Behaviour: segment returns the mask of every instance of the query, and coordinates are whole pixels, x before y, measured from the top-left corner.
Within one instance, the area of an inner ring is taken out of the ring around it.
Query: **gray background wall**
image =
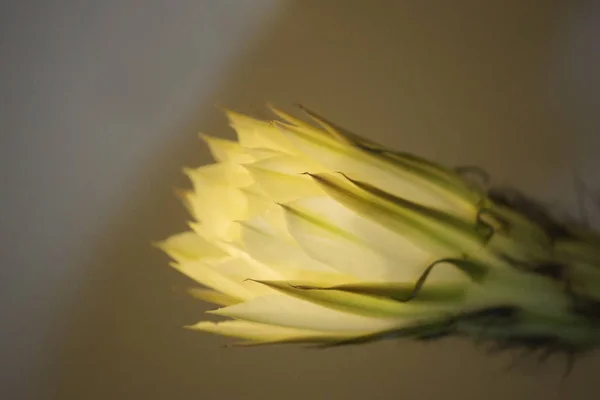
[[[319,352],[293,348],[223,349],[228,340],[182,330],[180,326],[202,319],[207,306],[184,295],[189,282],[167,267],[167,259],[148,244],[185,228],[186,216],[171,188],[187,183],[179,169],[211,161],[196,136],[197,130],[233,138],[215,104],[266,117],[262,105],[268,100],[284,107],[300,101],[355,131],[399,149],[415,152],[450,164],[475,163],[487,168],[500,183],[512,183],[551,201],[573,205],[572,176],[577,175],[596,185],[597,152],[600,148],[598,106],[600,51],[598,47],[599,6],[594,1],[466,1],[255,0],[37,1],[4,2],[0,11],[0,320],[0,397],[8,399],[271,399],[280,398],[465,399],[598,398],[594,358],[582,360],[571,377],[561,383],[562,359],[537,368],[533,362],[506,373],[509,356],[489,356],[469,344],[455,341],[426,346],[399,342]]]

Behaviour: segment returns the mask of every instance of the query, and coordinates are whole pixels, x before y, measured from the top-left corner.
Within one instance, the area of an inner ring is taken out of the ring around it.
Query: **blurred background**
[[[592,357],[580,360],[571,376],[563,381],[564,360],[559,358],[541,366],[530,360],[507,372],[512,357],[488,354],[466,342],[450,341],[434,344],[388,343],[323,351],[288,348],[222,349],[229,340],[180,328],[203,318],[208,306],[183,293],[192,283],[169,268],[167,258],[149,244],[184,229],[187,217],[172,189],[187,184],[180,168],[211,162],[196,134],[200,131],[223,137],[233,137],[217,105],[267,118],[263,105],[268,101],[287,109],[299,101],[356,132],[401,150],[414,152],[450,164],[477,164],[488,170],[499,184],[511,183],[554,204],[574,209],[574,176],[598,187],[600,41],[600,3],[595,1],[359,0],[168,0],[40,1],[1,2],[0,18],[0,399],[17,399],[283,399],[597,399],[599,362]]]

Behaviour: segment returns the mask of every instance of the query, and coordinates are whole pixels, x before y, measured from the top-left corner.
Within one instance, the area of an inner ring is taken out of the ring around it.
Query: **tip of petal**
[[[182,200],[187,200],[187,197],[192,193],[190,190],[186,189],[179,188],[175,187],[174,189],[173,187],[173,192],[174,192],[176,196]]]
[[[197,134],[201,140],[208,144],[213,140],[216,140],[217,138],[211,135],[203,133],[204,132],[198,132]]]
[[[222,310],[226,307],[222,307],[222,308],[215,309],[213,310],[208,310],[204,312],[207,314],[223,316],[229,316]]]
[[[222,110],[225,114],[228,120],[232,123],[236,122],[237,121],[259,121],[254,118],[250,116],[233,110],[228,108],[223,108]]]
[[[214,322],[207,321],[204,321],[189,325],[184,325],[183,328],[186,329],[190,330],[211,331],[215,331],[217,327],[218,324]]]
[[[201,223],[194,221],[189,221],[187,224],[190,229],[195,232],[198,233],[202,231],[202,228]]]
[[[154,241],[150,243],[152,247],[156,248],[162,251],[165,251],[166,244],[166,240],[161,240],[163,241]]]
[[[187,176],[188,178],[192,179],[195,172],[195,169],[190,167],[184,167],[180,170],[182,170],[183,174]]]

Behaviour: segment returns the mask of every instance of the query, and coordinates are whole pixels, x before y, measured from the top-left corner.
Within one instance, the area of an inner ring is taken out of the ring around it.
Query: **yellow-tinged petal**
[[[502,264],[494,256],[485,249],[485,239],[477,234],[476,228],[465,222],[415,203],[388,194],[382,191],[379,193],[366,191],[366,184],[356,187],[357,181],[328,174],[312,175],[318,183],[334,198],[345,206],[406,238],[414,243],[422,246],[437,259],[442,258],[458,258],[468,253],[471,258],[490,263]],[[379,189],[370,186],[374,191]]]
[[[271,208],[275,208],[275,202],[253,192],[247,188],[237,188],[206,181],[201,188],[199,184],[195,192],[186,194],[186,204],[194,217],[200,224],[200,230],[204,237],[224,239],[230,241],[236,240],[239,236],[239,225],[236,221],[243,221],[266,212]]]
[[[195,189],[202,190],[205,185],[210,184],[215,184],[239,188],[249,187],[254,182],[248,172],[243,166],[232,163],[218,163],[208,165],[193,169],[185,169],[184,171],[191,181]]]
[[[371,247],[359,237],[334,225],[291,206],[282,205],[286,213],[286,219],[290,233],[306,253],[325,264],[330,266],[343,273],[362,279],[372,281],[384,281],[393,279],[414,277],[416,272],[421,269],[423,265],[422,260],[414,260],[407,263],[408,257],[404,260],[393,259]]]
[[[219,138],[204,134],[200,134],[201,139],[207,144],[214,159],[219,163],[246,164],[259,161],[264,159],[281,156],[281,152],[270,149],[254,148],[246,148],[236,141]]]
[[[238,142],[230,140],[218,138],[204,134],[200,134],[200,136],[208,146],[212,156],[218,162],[231,162],[235,164],[243,164],[255,161],[255,158],[248,154],[242,146]]]
[[[267,224],[261,219],[253,219],[255,220],[241,223],[241,242],[244,249],[250,257],[258,261],[265,264],[274,266],[279,269],[292,269],[333,273],[335,269],[311,257],[295,242],[291,240],[285,240],[285,236],[277,235],[277,231]]]
[[[205,321],[189,326],[188,329],[208,332],[220,335],[246,339],[251,341],[256,344],[295,343],[314,343],[333,342],[345,340],[358,336],[369,334],[369,332],[354,332],[350,333],[330,332],[307,329],[299,329],[245,321],[233,320],[214,323]]]
[[[310,237],[318,230],[329,232],[334,235],[346,238],[346,243],[352,240],[390,260],[395,260],[396,264],[392,266],[386,272],[391,279],[400,281],[417,279],[420,274],[433,260],[431,254],[406,238],[404,234],[399,234],[350,210],[331,198],[324,197],[302,199],[282,206],[285,213],[290,233],[295,236],[298,243],[312,257],[318,259],[325,258],[330,259],[337,255],[333,252],[328,256],[326,244],[320,247],[316,247],[321,236]],[[450,279],[460,276],[454,272],[447,272],[444,276]],[[369,274],[370,265],[365,265],[363,274]],[[436,274],[436,279],[443,275]],[[376,270],[372,273],[377,274]]]
[[[331,171],[342,171],[358,180],[365,180],[396,195],[430,207],[474,219],[477,210],[475,205],[453,192],[432,183],[419,175],[419,171],[402,168],[350,146],[343,145],[333,139],[310,137],[294,127],[279,124],[282,131],[297,148],[312,159]]]
[[[273,123],[256,119],[239,113],[228,110],[226,114],[229,120],[231,126],[237,133],[239,143],[245,148],[256,149],[268,149],[288,154],[295,154],[298,152],[289,141]]]
[[[375,331],[389,329],[404,325],[408,320],[401,318],[379,318],[354,315],[328,308],[303,300],[281,294],[274,294],[254,298],[243,303],[219,309],[208,313],[232,318],[268,324],[304,329],[309,329],[338,332]]]
[[[298,281],[257,281],[284,293],[329,308],[352,314],[370,317],[391,318],[439,318],[443,313],[447,313],[458,309],[459,303],[450,302],[425,305],[419,302],[400,302],[380,296],[374,296],[347,291],[329,290],[313,290],[314,286],[310,282]]]
[[[287,202],[310,196],[324,195],[323,191],[309,176],[297,174],[298,175],[290,175],[255,167],[250,165],[245,167],[250,173],[255,181],[266,195],[275,202]]]
[[[205,262],[207,265],[211,266],[214,270],[231,278],[238,282],[244,282],[247,280],[274,279],[282,279],[283,275],[277,268],[276,266],[268,265],[258,262],[247,255],[239,255],[241,256]]]
[[[285,155],[277,155],[279,156],[268,157],[255,161],[251,166],[262,169],[296,176],[297,175],[302,175],[308,173],[330,172],[321,165],[307,158]]]
[[[326,130],[318,129],[317,127],[295,117],[290,114],[278,109],[272,105],[266,105],[271,111],[285,122],[289,124],[297,127],[301,129],[305,132],[311,132],[315,135],[328,135],[329,132]]]
[[[260,294],[264,293],[264,286],[250,281],[245,281],[242,279],[231,277],[223,273],[219,272],[217,268],[212,267],[202,262],[194,261],[180,263],[171,263],[172,267],[197,282],[207,287],[223,293],[233,298],[240,300],[244,300],[253,298]]]
[[[192,289],[188,289],[188,293],[192,296],[198,299],[215,304],[223,306],[227,306],[237,304],[243,300],[241,300],[220,292],[208,289],[190,288]]]
[[[454,334],[478,335],[507,344],[577,351],[599,344],[600,286],[599,237],[595,232],[558,221],[525,198],[472,186],[460,172],[410,154],[394,151],[344,129],[307,109],[303,109],[319,126],[314,126],[276,109],[272,110],[285,122],[261,121],[235,112],[226,112],[239,140],[233,141],[204,136],[217,164],[186,170],[194,190],[178,192],[197,222],[190,222],[191,230],[156,244],[174,260],[173,266],[207,288],[190,290],[193,296],[225,307],[211,312],[238,320],[221,323],[200,323],[191,328],[247,339],[247,344],[315,343],[324,347],[363,343],[389,338],[431,339]]]
[[[482,194],[479,190],[473,189],[456,171],[411,154],[392,151],[380,144],[356,134],[331,121],[302,105],[298,105],[309,117],[319,124],[328,135],[345,145],[354,147],[392,164],[396,164],[398,168],[414,172],[424,180],[430,180],[463,198],[468,202],[475,204],[482,201]],[[303,131],[316,129],[310,125],[270,106],[270,109],[287,122],[302,128]]]
[[[176,261],[179,262],[199,260],[207,258],[218,258],[226,256],[224,252],[206,240],[197,235],[195,232],[188,231],[174,235],[156,245]]]
[[[380,144],[356,134],[331,121],[302,105],[298,106],[333,137],[342,143],[358,148],[401,169],[420,177],[424,181],[429,181],[435,185],[439,186],[439,190],[447,191],[458,197],[460,202],[465,202],[472,205],[481,204],[485,199],[485,195],[478,189],[473,188],[456,171],[412,154],[392,151]]]

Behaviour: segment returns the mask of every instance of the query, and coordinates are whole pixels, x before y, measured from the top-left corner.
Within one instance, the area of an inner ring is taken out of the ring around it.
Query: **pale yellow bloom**
[[[397,153],[344,130],[308,111],[317,124],[309,124],[276,110],[272,110],[284,122],[262,121],[230,111],[226,112],[239,140],[233,141],[203,136],[217,163],[186,171],[194,188],[181,194],[194,220],[189,231],[175,235],[159,245],[174,259],[172,266],[207,288],[191,290],[192,295],[221,306],[210,313],[230,318],[222,322],[198,322],[192,329],[241,338],[244,344],[289,343],[311,343],[327,346],[403,337],[420,340],[457,334],[510,345],[575,351],[595,347],[600,337],[600,239],[594,234],[561,226],[565,232],[556,235],[542,219],[471,184],[455,171],[408,154]]]

